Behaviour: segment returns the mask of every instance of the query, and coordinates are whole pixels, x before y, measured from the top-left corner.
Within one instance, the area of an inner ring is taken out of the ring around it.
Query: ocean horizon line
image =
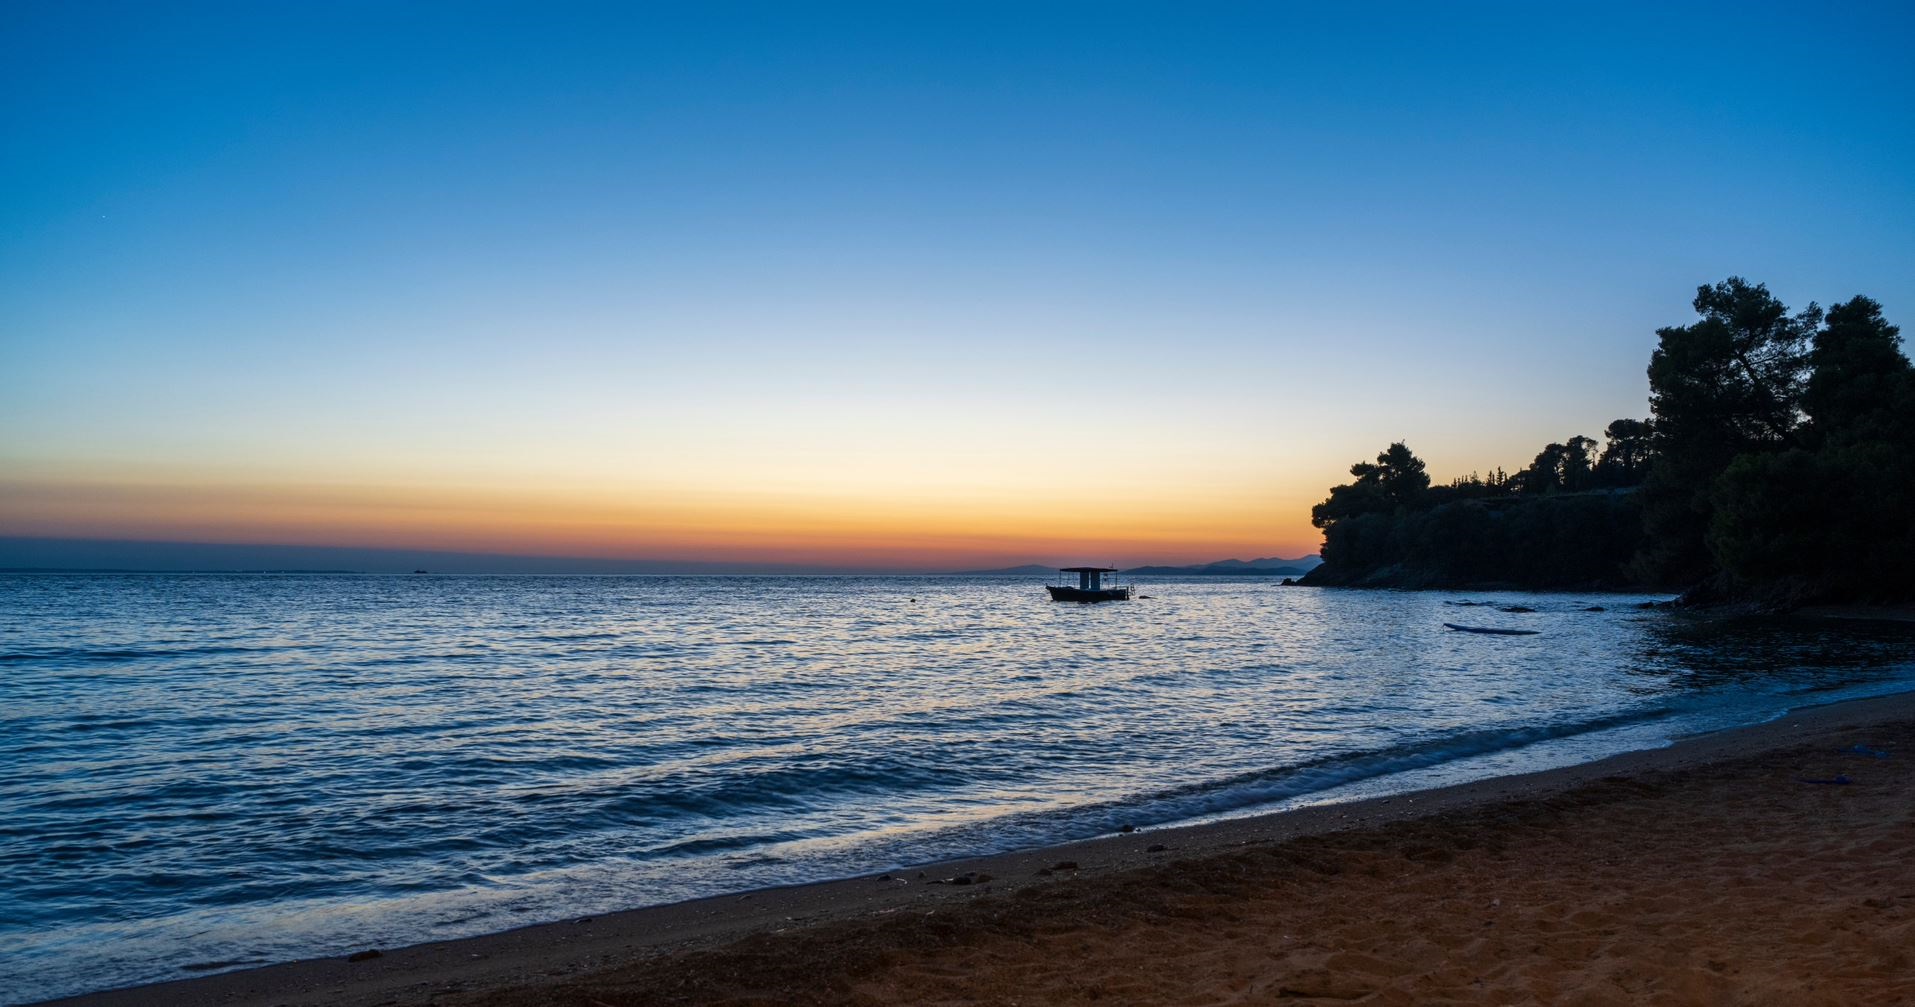
[[[53,538],[0,535],[0,573],[389,575],[396,574],[480,575],[735,576],[934,576],[1013,575],[1069,565],[1068,559],[1043,562],[1033,559],[1011,566],[986,558],[973,568],[958,564],[890,565],[621,558],[377,547],[127,539]],[[1186,565],[1193,568],[1223,564],[1264,563],[1270,560],[1222,558],[1177,565],[1149,559],[1127,565],[1124,570]],[[1307,554],[1284,563],[1309,563],[1314,558]]]

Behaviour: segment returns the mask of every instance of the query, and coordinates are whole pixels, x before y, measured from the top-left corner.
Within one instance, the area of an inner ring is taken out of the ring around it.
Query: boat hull
[[[1132,596],[1132,588],[1127,586],[1101,588],[1088,590],[1076,587],[1051,585],[1046,588],[1053,601],[1069,601],[1089,603],[1109,601],[1129,600]]]

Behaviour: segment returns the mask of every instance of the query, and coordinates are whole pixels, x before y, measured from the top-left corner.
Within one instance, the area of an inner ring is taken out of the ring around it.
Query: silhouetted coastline
[[[1580,435],[1546,446],[1526,468],[1432,486],[1422,461],[1401,441],[1350,469],[1355,481],[1334,487],[1312,516],[1325,535],[1324,563],[1301,580],[1305,585],[1419,588],[1682,590],[1681,604],[1782,612],[1820,604],[1892,605],[1915,599],[1915,524],[1915,372],[1877,302],[1860,295],[1824,311],[1814,304],[1793,313],[1763,286],[1735,277],[1697,290],[1695,323],[1662,328],[1649,367],[1651,417],[1613,421],[1602,442]]]

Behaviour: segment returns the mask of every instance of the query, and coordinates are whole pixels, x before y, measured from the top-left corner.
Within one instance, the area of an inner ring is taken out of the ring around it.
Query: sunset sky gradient
[[[1049,561],[1182,562],[1314,552],[1308,509],[1358,459],[1405,438],[1439,477],[1525,464],[1541,445],[1646,412],[1644,370],[1657,326],[1685,321],[1696,285],[1740,273],[1795,304],[1871,294],[1905,327],[1915,321],[1915,37],[1908,8],[1618,5],[733,5],[7,3],[0,22],[0,536],[297,544],[922,570]]]

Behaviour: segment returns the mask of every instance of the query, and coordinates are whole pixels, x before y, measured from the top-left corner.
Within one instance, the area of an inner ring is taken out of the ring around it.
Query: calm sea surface
[[[1049,603],[1036,580],[978,579],[22,575],[0,577],[0,1000],[15,1002],[273,961],[494,931],[514,925],[1017,847],[1557,765],[1777,715],[1791,707],[1915,688],[1915,635],[1894,627],[1709,626],[1637,608],[1638,596],[1400,593],[1276,588],[1267,580],[1144,583],[1145,600],[1096,606]],[[1443,622],[1539,629],[1536,636],[1483,636],[1444,631]]]

